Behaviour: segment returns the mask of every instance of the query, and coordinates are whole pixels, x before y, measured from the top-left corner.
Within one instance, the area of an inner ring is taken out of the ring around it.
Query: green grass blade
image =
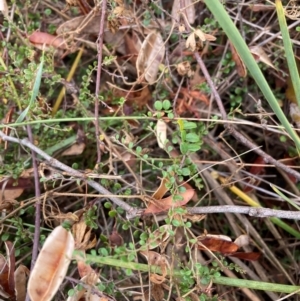
[[[244,40],[219,0],[204,0],[206,5],[211,12],[213,14],[236,49],[247,68],[259,87],[272,109],[290,136],[293,140],[299,152],[300,152],[300,140],[298,136],[291,126],[291,125],[282,111],[276,99],[265,78],[255,60],[249,50],[249,49]]]
[[[300,211],[300,207],[298,206],[291,200],[287,197],[279,190],[273,185],[270,185],[273,190],[283,199],[288,202],[291,206],[295,207],[296,209]]]
[[[293,86],[295,94],[297,101],[298,107],[300,107],[300,84],[299,75],[296,63],[292,45],[289,34],[282,4],[280,0],[276,0],[276,7],[278,18],[284,46],[285,51],[285,55],[287,60],[289,71]]]
[[[275,224],[280,227],[293,236],[299,239],[300,239],[300,233],[296,230],[284,222],[280,219],[276,217],[270,217],[270,220]]]
[[[20,115],[17,119],[15,123],[19,123],[23,121],[26,117],[38,94],[41,82],[43,68],[44,60],[44,55],[42,55],[41,61],[37,70],[37,72],[35,80],[31,97],[29,104],[26,108]]]
[[[300,286],[271,283],[259,281],[255,281],[243,279],[235,279],[227,277],[216,277],[211,280],[215,284],[219,284],[237,287],[268,291],[287,293],[299,292]],[[161,274],[161,270],[158,266],[152,265],[142,264],[134,262],[126,262],[113,257],[105,256],[96,256],[84,254],[83,256],[79,251],[75,251],[73,255],[77,258],[83,257],[83,261],[84,260],[95,263],[117,267],[134,270],[136,270]],[[172,270],[167,272],[168,274],[180,277],[181,274],[179,270]]]

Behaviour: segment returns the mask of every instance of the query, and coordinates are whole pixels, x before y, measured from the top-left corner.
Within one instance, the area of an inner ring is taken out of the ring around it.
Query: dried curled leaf
[[[188,189],[184,192],[180,193],[181,198],[183,199],[179,201],[174,201],[173,197],[172,195],[168,197],[158,201],[157,200],[152,202],[144,212],[144,214],[153,214],[169,210],[172,207],[178,207],[183,206],[191,200],[195,193],[193,189]]]
[[[64,151],[61,155],[64,156],[73,156],[82,154],[83,150],[84,151],[86,144],[84,143],[76,143],[74,144]]]
[[[245,78],[247,75],[247,70],[245,65],[239,54],[236,50],[232,43],[230,41],[230,46],[232,54],[232,58],[236,65],[236,69],[239,76]]]
[[[77,31],[75,30],[81,29],[80,32],[82,34],[96,34],[99,32],[101,15],[95,15],[94,17],[89,19],[90,20],[86,20],[86,16],[81,16],[73,18],[63,23],[57,28],[56,32],[58,35],[62,35],[66,33],[75,32]]]
[[[152,231],[151,235],[147,241],[147,244],[150,250],[158,247],[159,246],[168,239],[170,235],[169,231],[170,231],[172,227],[169,225],[164,225],[160,227],[153,232]]]
[[[247,234],[243,234],[241,235],[235,239],[234,243],[240,247],[238,248],[241,248],[245,246],[248,246],[250,242],[249,236]]]
[[[32,301],[42,301],[51,300],[55,294],[64,278],[68,269],[75,244],[72,234],[61,226],[57,226],[52,232],[46,240],[31,273],[28,283],[28,292]]]
[[[164,282],[166,278],[167,272],[168,262],[165,256],[153,251],[140,251],[140,254],[144,256],[147,260],[149,265],[153,266],[154,265],[159,266],[161,269],[162,275],[154,274],[155,273],[150,274],[150,281],[157,284],[160,284]]]
[[[26,283],[27,277],[29,274],[30,273],[27,267],[23,265],[20,265],[16,270],[14,273],[15,287],[15,291],[16,299],[17,301],[21,301],[25,300],[26,296]]]
[[[154,84],[157,78],[157,75],[159,70],[159,66],[162,61],[164,57],[165,51],[165,46],[161,34],[155,31],[151,31],[148,35],[142,44],[141,48],[139,52],[136,64],[137,71],[139,76],[145,75],[144,76],[146,80],[149,84]]]
[[[40,49],[43,49],[44,46],[43,45],[51,47],[49,46],[51,46],[55,48],[66,49],[67,49],[67,45],[65,41],[62,37],[55,36],[51,34],[49,34],[45,32],[41,32],[35,31],[28,37],[29,41],[36,47]]]
[[[192,33],[188,36],[188,37],[186,41],[186,48],[188,48],[192,50],[190,51],[195,51],[196,49],[196,40],[194,32]]]
[[[93,248],[95,246],[97,241],[95,236],[92,232],[92,229],[87,226],[85,221],[83,217],[81,217],[79,221],[72,226],[72,231],[75,243],[76,250],[85,250]]]
[[[157,137],[158,146],[163,149],[165,148],[165,144],[167,140],[167,127],[166,123],[162,120],[158,120],[157,123],[156,131]]]
[[[166,178],[162,178],[164,179],[161,179],[161,181],[160,185],[157,190],[156,190],[152,196],[152,198],[157,200],[161,200],[164,195],[169,191],[169,187],[168,189],[167,185],[169,182],[170,181]]]
[[[194,51],[199,47],[203,47],[203,42],[208,41],[215,41],[216,39],[216,37],[212,35],[204,33],[204,32],[199,29],[196,29],[189,35],[186,41],[186,48],[190,48],[192,52],[193,51]],[[199,43],[196,42],[199,41]]]
[[[295,103],[291,102],[290,105],[290,115],[297,128],[300,128],[300,111],[299,106]]]
[[[180,63],[177,66],[177,71],[179,74],[179,75],[183,76],[187,75],[189,77],[193,75],[194,73],[191,68],[190,62],[188,61],[184,61]]]
[[[269,57],[263,48],[264,47],[258,46],[252,46],[248,48],[256,60],[257,61],[263,62],[263,63],[276,70],[278,69],[274,66]]]

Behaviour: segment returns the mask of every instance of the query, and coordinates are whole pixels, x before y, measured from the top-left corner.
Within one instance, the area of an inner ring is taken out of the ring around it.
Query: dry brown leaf
[[[298,105],[298,104],[291,102],[290,103],[290,115],[297,128],[300,128],[300,109]]]
[[[160,267],[162,275],[154,274],[150,274],[150,281],[154,283],[159,284],[163,283],[166,279],[168,263],[167,259],[162,255],[156,252],[152,251],[140,251],[140,254],[144,256],[148,261],[148,264],[152,266],[155,265]]]
[[[157,123],[156,130],[156,134],[157,138],[158,146],[163,149],[165,148],[165,144],[167,140],[167,124],[162,120],[158,120]]]
[[[68,34],[74,32],[76,32],[76,30],[80,29],[83,23],[87,24],[85,25],[80,32],[82,34],[95,34],[99,33],[101,16],[100,15],[96,15],[92,18],[91,18],[85,22],[86,18],[86,16],[81,16],[73,18],[63,23],[57,28],[56,33],[59,35]]]
[[[207,249],[214,252],[220,252],[224,254],[233,253],[237,251],[239,247],[234,243],[231,241],[225,240],[221,238],[218,238],[214,236],[207,236],[203,237],[198,237],[198,249],[203,250],[207,250]]]
[[[162,180],[161,178],[161,182],[160,185],[157,190],[156,190],[152,196],[152,198],[158,200],[162,199],[162,198],[166,193],[169,189],[166,185],[169,181],[167,178],[163,178]]]
[[[60,25],[56,31],[57,35],[61,36],[70,35],[79,35],[81,36],[87,34],[92,34],[96,35],[99,33],[101,16],[99,15],[94,15],[93,18],[86,20],[86,16],[81,16],[73,18],[67,21]],[[105,43],[109,44],[120,53],[124,55],[126,51],[124,43],[124,32],[120,31],[113,33],[109,31],[104,31],[104,39]],[[108,24],[105,24],[105,27],[109,27]]]
[[[165,266],[167,265],[167,261],[165,257],[165,256],[162,255],[158,253],[153,251],[148,251],[149,250],[145,251],[140,251],[140,254],[144,256],[147,260],[150,265],[156,265],[162,267],[160,266]]]
[[[86,144],[84,143],[74,143],[73,145],[64,151],[61,155],[64,156],[71,156],[83,154],[81,153],[84,151]]]
[[[8,7],[6,1],[7,0],[0,0],[0,12],[2,12],[4,16],[8,19],[9,19],[8,11]]]
[[[180,63],[177,66],[177,71],[179,74],[179,75],[183,76],[187,75],[189,77],[193,75],[195,73],[191,70],[191,66],[189,61],[184,61]]]
[[[164,291],[161,285],[159,284],[153,283],[151,287],[151,295],[155,301],[160,301],[164,299]]]
[[[30,272],[28,268],[26,266],[22,265],[20,265],[16,270],[14,273],[15,284],[15,288],[16,300],[19,301],[24,301],[26,297],[26,288],[27,276],[29,276]]]
[[[122,246],[124,243],[122,236],[114,229],[113,228],[112,232],[109,237],[109,242],[112,247],[118,246]]]
[[[70,263],[75,244],[72,234],[61,226],[57,226],[47,238],[39,255],[30,276],[28,283],[28,293],[32,301],[42,301],[51,300],[56,293],[66,274]]]
[[[44,32],[40,32],[36,31],[32,33],[28,38],[31,44],[40,49],[43,49],[44,45],[47,46],[51,46],[55,48],[66,49],[68,48],[66,43],[64,39],[61,37],[55,36]]]
[[[195,20],[195,8],[192,0],[174,0],[172,10],[172,18],[178,22],[180,21],[180,3],[182,6],[182,13],[185,14],[186,18],[190,24],[193,24]]]
[[[77,264],[78,272],[81,278],[82,278],[88,275],[93,273],[93,270],[89,264],[86,264],[86,262],[80,258],[77,258],[79,259],[75,259],[77,260]],[[85,255],[85,252],[84,253]]]
[[[197,48],[198,47],[203,47],[203,42],[208,41],[215,41],[216,39],[216,37],[212,35],[204,33],[202,30],[198,29],[196,29],[189,35],[186,41],[186,48],[189,48],[193,53]],[[199,43],[197,43],[197,38],[199,39]]]
[[[67,301],[77,301],[81,300],[88,301],[97,301],[95,300],[102,301],[106,301],[110,299],[104,299],[104,298],[97,295],[94,295],[90,293],[92,292],[87,292],[87,289],[83,287],[81,287],[80,291],[76,286],[75,290],[75,294],[72,296],[68,297]],[[100,283],[100,281],[96,273],[94,272],[95,274],[91,276],[92,275],[82,277],[80,280],[82,282],[88,285],[93,286],[95,290],[98,288],[94,287],[95,284]],[[102,294],[102,292],[99,292],[99,294]]]
[[[202,73],[200,69],[200,65],[199,67],[198,63],[195,71],[193,75],[190,80],[190,84],[193,90],[194,88],[195,90],[196,84],[197,86],[199,85],[206,82],[206,81],[205,77],[201,75]]]
[[[17,204],[17,202],[12,202],[14,200],[20,196],[21,196],[24,190],[25,189],[19,188],[15,188],[17,189],[7,189],[1,192],[2,196],[2,198],[6,201],[8,201],[5,203],[11,202],[12,205],[13,204]]]
[[[276,70],[278,69],[272,64],[272,63],[270,59],[267,54],[261,46],[251,46],[249,49],[253,56],[255,57],[256,61],[258,61],[262,62],[272,68]]]
[[[249,237],[247,234],[243,234],[241,235],[235,239],[234,243],[239,246],[239,248],[246,246],[248,246],[250,242]]]
[[[188,37],[186,41],[186,48],[188,48],[192,51],[194,52],[196,49],[196,41],[195,34],[193,31]]]
[[[131,35],[128,34],[130,33],[126,33],[124,36],[124,37],[126,52],[129,56],[130,54],[130,62],[134,65],[136,65],[136,62],[138,54],[141,48],[142,44],[138,35],[134,30]]]
[[[0,255],[0,296],[2,296],[6,298],[13,297],[14,295],[14,293],[13,288],[10,287],[9,282],[9,266],[8,262],[5,257],[1,254]]]
[[[86,250],[94,247],[95,246],[97,241],[95,235],[91,233],[92,229],[87,226],[85,222],[83,217],[81,217],[79,222],[75,223],[72,227],[72,231],[75,243],[75,246],[76,250]]]
[[[139,108],[144,108],[145,104],[146,106],[152,98],[152,95],[147,85],[145,85],[141,90],[134,92],[133,93],[128,95],[128,104],[129,104],[135,103]]]
[[[194,195],[194,191],[193,189],[189,189],[184,192],[179,194],[184,199],[179,201],[174,201],[172,196],[170,196],[161,200],[158,202],[153,201],[144,212],[144,214],[153,214],[161,212],[166,211],[173,207],[179,207],[184,205],[190,201]]]
[[[101,282],[99,278],[99,276],[93,269],[92,272],[83,277],[81,280],[85,283],[92,286],[96,284]]]
[[[139,52],[136,64],[137,71],[139,77],[144,76],[147,82],[151,85],[155,83],[159,69],[159,66],[163,59],[165,54],[165,46],[161,34],[155,31],[151,31],[147,36],[142,44],[141,48]]]
[[[231,42],[229,42],[232,54],[232,58],[236,65],[236,69],[239,76],[245,78],[247,75],[247,70],[245,65],[240,56]]]
[[[162,275],[154,274],[155,273],[150,274],[150,281],[157,284],[160,284],[164,282],[166,278],[167,272],[168,262],[165,257],[165,256],[153,251],[140,251],[140,254],[144,256],[147,260],[149,265],[153,266],[154,265],[158,266],[162,269],[161,270]]]

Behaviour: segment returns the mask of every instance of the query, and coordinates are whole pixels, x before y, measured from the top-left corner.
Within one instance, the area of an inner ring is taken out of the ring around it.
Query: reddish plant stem
[[[102,2],[101,15],[99,32],[98,39],[98,58],[97,75],[96,82],[95,97],[96,95],[95,104],[95,120],[96,118],[95,127],[95,131],[97,150],[97,163],[101,163],[101,154],[99,136],[100,131],[99,130],[99,95],[101,79],[102,61],[102,53],[104,34],[104,25],[106,10],[107,0],[103,0]]]
[[[37,161],[36,154],[34,150],[31,150],[32,163],[33,167],[34,174],[35,192],[35,196],[37,200],[35,206],[35,222],[34,237],[32,253],[31,266],[31,271],[33,270],[38,254],[39,243],[40,233],[40,225],[41,209],[41,205],[40,198],[41,194],[39,182],[38,166]],[[30,126],[29,124],[27,127],[28,139],[33,145],[33,139],[32,130]],[[29,297],[27,293],[26,300],[29,300]]]

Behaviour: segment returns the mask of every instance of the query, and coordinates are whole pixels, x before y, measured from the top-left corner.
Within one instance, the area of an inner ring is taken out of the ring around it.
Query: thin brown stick
[[[38,255],[38,251],[40,238],[40,228],[41,206],[40,197],[41,195],[39,177],[37,160],[36,155],[36,154],[32,149],[31,151],[32,161],[34,176],[35,192],[35,196],[37,200],[35,204],[35,222],[34,237],[32,253],[31,264],[31,271],[33,268]],[[29,126],[28,124],[27,129],[28,136],[30,143],[33,143],[33,137],[31,128],[30,124]]]
[[[96,82],[95,97],[96,95],[95,104],[95,120],[96,118],[95,127],[95,131],[97,150],[97,163],[101,163],[101,154],[99,136],[99,100],[100,84],[101,80],[102,62],[102,53],[104,38],[104,23],[106,11],[107,0],[103,0],[102,3],[101,15],[99,32],[98,41],[98,56],[97,77]]]

